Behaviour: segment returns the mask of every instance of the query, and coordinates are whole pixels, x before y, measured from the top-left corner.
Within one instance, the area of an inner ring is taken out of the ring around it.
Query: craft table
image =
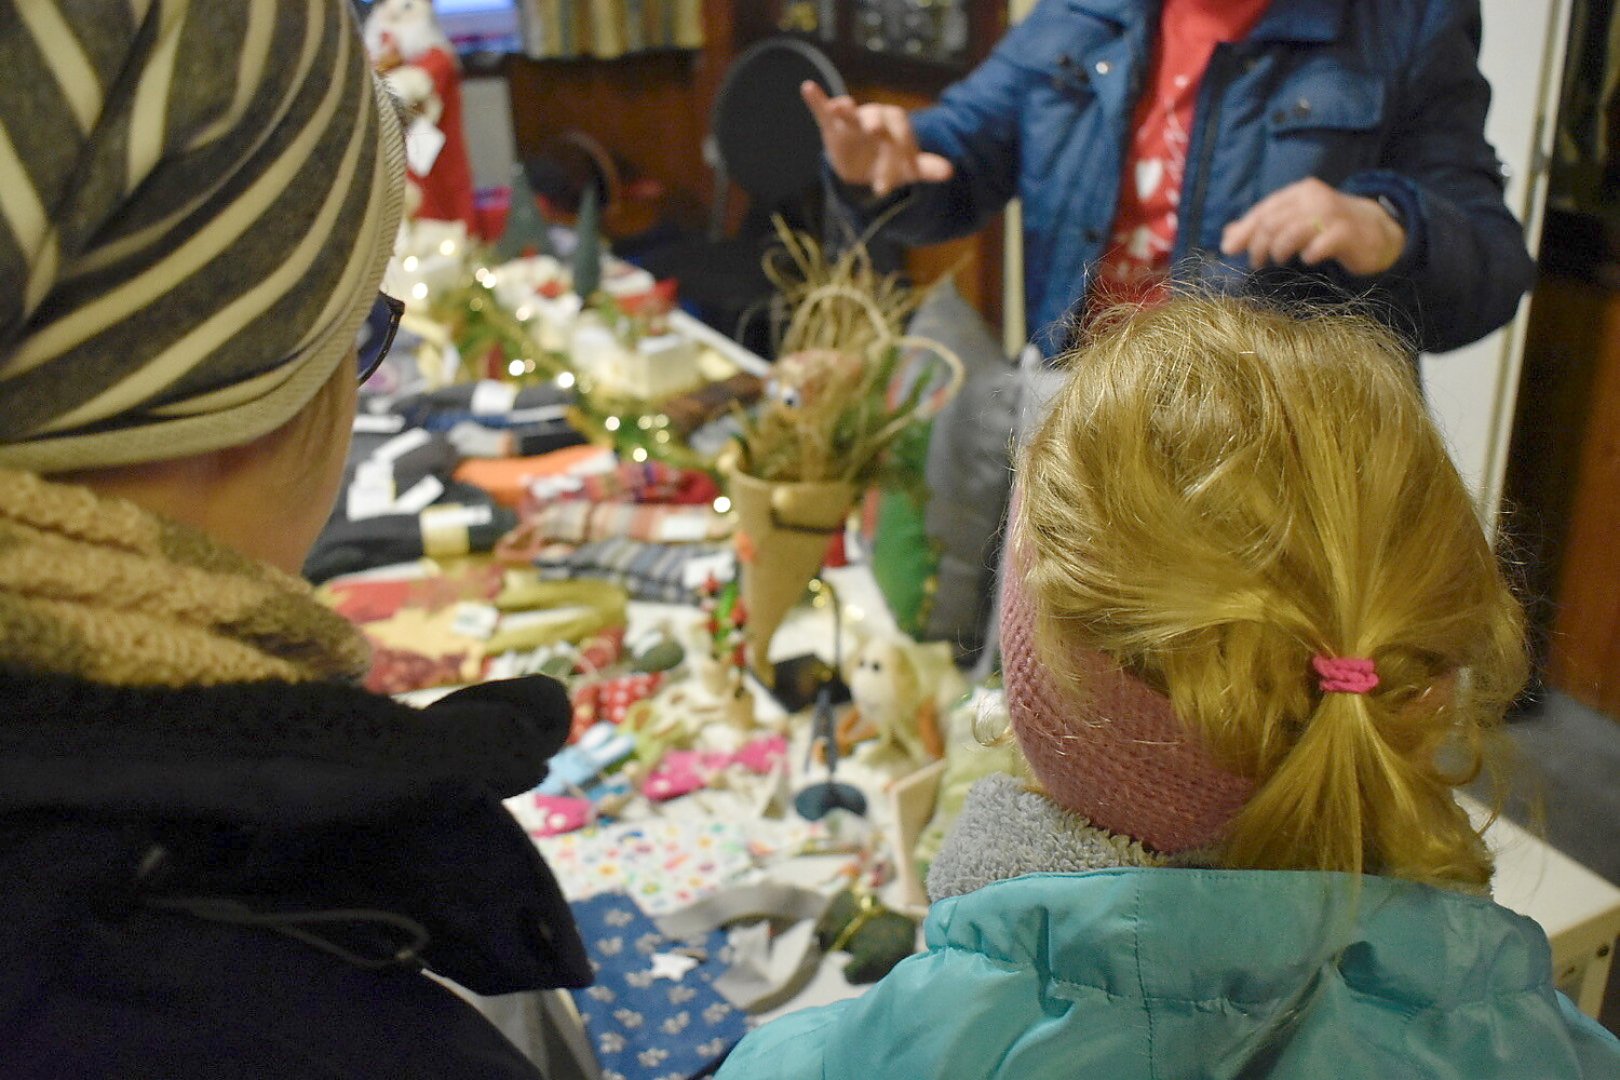
[[[470,1002],[555,1080],[599,1080],[601,1073],[568,992],[558,991],[484,997],[441,979]],[[842,610],[841,634],[846,652],[852,648],[855,635],[884,635],[898,632],[868,569],[859,565],[824,571],[822,578],[837,596]],[[829,664],[834,662],[835,627],[830,603],[816,606],[806,604],[791,612],[771,641],[773,661],[813,651]],[[848,984],[837,963],[823,964],[790,1002],[758,1015],[763,1022],[788,1012],[853,996],[865,989]],[[678,605],[632,602],[629,606],[631,636],[665,621],[698,618],[696,610]],[[890,831],[897,840],[900,833],[892,800],[878,795],[871,800],[874,824]],[[750,682],[762,721],[782,716],[782,708],[757,684]],[[905,907],[906,889],[915,887],[907,879],[886,896],[892,906]],[[425,704],[448,690],[406,694],[413,703]],[[795,742],[794,785],[807,783]],[[840,768],[841,778],[851,767]]]

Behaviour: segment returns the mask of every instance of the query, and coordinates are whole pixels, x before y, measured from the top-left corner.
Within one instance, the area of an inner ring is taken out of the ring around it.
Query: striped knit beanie
[[[169,459],[249,442],[295,416],[350,354],[388,259],[401,212],[403,149],[397,113],[371,72],[347,0],[0,0],[0,466],[45,472]]]

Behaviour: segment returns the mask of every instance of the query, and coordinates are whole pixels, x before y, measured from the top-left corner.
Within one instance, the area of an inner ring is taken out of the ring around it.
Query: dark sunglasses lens
[[[387,356],[404,310],[404,303],[380,292],[357,336],[358,376],[359,382],[364,383],[376,370]]]

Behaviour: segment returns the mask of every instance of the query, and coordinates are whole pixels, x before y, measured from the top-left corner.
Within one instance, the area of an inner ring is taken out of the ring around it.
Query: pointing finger
[[[812,80],[805,80],[800,87],[801,96],[819,124],[824,125],[832,116],[830,108],[831,100],[821,86]]]
[[[954,173],[954,165],[945,157],[931,153],[921,153],[917,159],[917,167],[918,179],[929,182],[940,183],[950,180]]]

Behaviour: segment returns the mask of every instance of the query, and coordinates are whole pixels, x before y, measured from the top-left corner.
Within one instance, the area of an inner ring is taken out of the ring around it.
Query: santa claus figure
[[[463,133],[459,67],[453,47],[438,24],[430,0],[377,0],[365,21],[365,41],[374,66],[384,74],[394,92],[409,106],[415,116],[407,135],[407,164],[413,191],[407,195],[414,217],[464,222],[471,231],[476,224],[472,178]]]

